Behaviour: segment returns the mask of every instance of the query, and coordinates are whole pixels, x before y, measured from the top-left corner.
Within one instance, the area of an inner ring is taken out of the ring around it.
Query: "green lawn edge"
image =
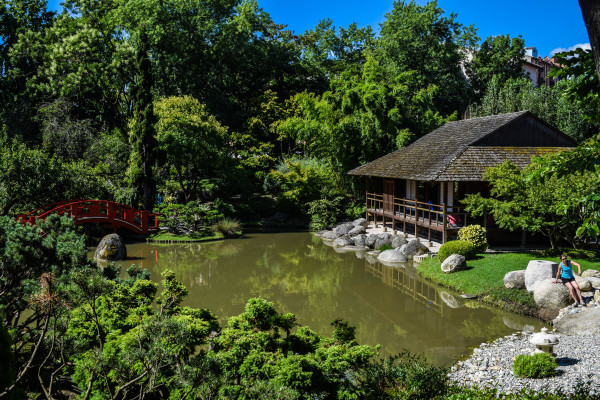
[[[480,301],[517,313],[532,316],[546,320],[552,319],[552,313],[547,314],[535,304],[532,294],[524,290],[505,288],[503,279],[507,272],[526,269],[528,263],[532,260],[544,260],[558,262],[558,257],[548,257],[536,252],[524,251],[520,252],[486,253],[478,255],[476,259],[467,261],[467,269],[448,274],[441,271],[441,263],[437,257],[425,259],[417,266],[418,273],[427,280],[462,293],[476,296]],[[588,269],[598,269],[599,259],[573,259],[581,264],[582,272]]]
[[[221,240],[225,239],[224,235],[218,232],[214,233],[210,235],[200,233],[184,234],[176,234],[165,232],[159,232],[151,235],[146,238],[146,241],[150,242],[159,243],[166,243],[179,242],[183,243],[198,242],[205,242],[212,241]]]

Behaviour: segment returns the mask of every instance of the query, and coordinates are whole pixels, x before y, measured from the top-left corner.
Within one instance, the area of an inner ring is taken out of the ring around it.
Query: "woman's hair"
[[[560,257],[561,261],[563,258],[568,258],[566,254],[563,253]]]

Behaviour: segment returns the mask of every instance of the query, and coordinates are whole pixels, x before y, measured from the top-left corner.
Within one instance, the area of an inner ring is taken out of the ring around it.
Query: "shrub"
[[[459,254],[464,256],[468,260],[474,259],[477,254],[475,246],[471,243],[466,241],[460,240],[450,241],[442,245],[439,250],[438,254],[438,258],[441,263],[452,254]]]
[[[459,230],[458,235],[459,240],[469,242],[473,244],[478,254],[486,251],[489,246],[487,240],[487,232],[485,228],[479,225],[470,225],[463,227]]]
[[[202,203],[195,201],[191,201],[186,204],[169,204],[165,203],[159,207],[160,219],[161,226],[165,226],[173,233],[184,233],[188,234],[194,232],[209,231],[214,222],[224,217],[223,213],[217,208],[218,203]]]
[[[226,237],[235,237],[241,235],[242,224],[237,219],[224,218],[216,223],[213,227],[213,232],[219,232]]]
[[[515,375],[524,378],[541,378],[550,377],[555,375],[557,366],[558,366],[554,357],[546,353],[537,353],[533,355],[518,355],[513,362],[513,371]]]

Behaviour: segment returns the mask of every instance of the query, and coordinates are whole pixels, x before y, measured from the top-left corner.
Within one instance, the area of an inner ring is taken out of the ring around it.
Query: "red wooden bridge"
[[[35,224],[37,219],[44,219],[49,215],[54,214],[71,216],[74,220],[74,224],[95,223],[110,225],[115,232],[120,228],[124,228],[141,235],[145,235],[159,230],[159,222],[156,214],[138,210],[126,205],[110,201],[102,200],[69,200],[51,204],[40,208],[25,214],[19,214],[15,220],[25,223]]]

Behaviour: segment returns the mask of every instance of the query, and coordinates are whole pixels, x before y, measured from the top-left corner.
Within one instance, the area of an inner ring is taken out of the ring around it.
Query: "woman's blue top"
[[[567,266],[565,266],[561,261],[560,265],[562,269],[562,271],[561,278],[568,279],[573,279],[574,277],[572,269],[572,266],[570,261],[567,261]]]

